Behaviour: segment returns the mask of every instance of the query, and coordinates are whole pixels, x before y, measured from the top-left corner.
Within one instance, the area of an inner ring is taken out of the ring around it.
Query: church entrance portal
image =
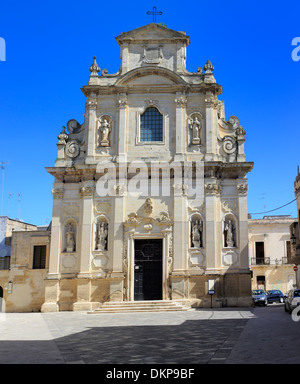
[[[135,240],[135,254],[134,277],[134,301],[151,300],[162,300],[162,239],[144,239],[142,240]]]

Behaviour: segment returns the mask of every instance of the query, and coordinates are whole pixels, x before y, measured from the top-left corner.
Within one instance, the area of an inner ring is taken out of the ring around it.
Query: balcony
[[[290,258],[289,257],[285,257],[272,259],[269,257],[259,257],[255,258],[251,258],[251,264],[252,266],[265,265],[270,265],[275,266],[282,265],[291,264]]]

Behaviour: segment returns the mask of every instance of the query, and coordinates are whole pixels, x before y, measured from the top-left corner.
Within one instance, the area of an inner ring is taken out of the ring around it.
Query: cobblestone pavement
[[[262,308],[244,309],[201,309],[193,311],[181,312],[130,313],[114,314],[88,314],[83,312],[35,313],[16,313],[0,314],[0,364],[16,363],[73,364],[183,364],[284,363],[300,363],[300,322],[295,322],[284,310],[282,305],[274,305]]]

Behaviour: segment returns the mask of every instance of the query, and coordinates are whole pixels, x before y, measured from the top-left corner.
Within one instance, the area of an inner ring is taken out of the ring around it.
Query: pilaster
[[[214,96],[212,92],[206,92],[205,104],[206,110],[206,155],[205,157],[207,161],[211,161],[215,160],[217,153],[217,146],[218,128],[217,105],[217,100],[216,96]]]
[[[97,107],[97,99],[95,94],[91,94],[86,103],[86,109],[87,127],[86,160],[86,164],[89,164],[93,163],[94,159],[95,146],[96,146],[95,140],[96,134],[95,135],[97,114],[96,115]]]
[[[118,101],[119,111],[119,119],[118,140],[118,155],[117,159],[119,163],[127,162],[126,161],[127,158],[126,153],[126,137],[127,131],[126,127],[127,117],[127,98],[125,93],[121,93]]]
[[[239,225],[239,238],[240,260],[240,268],[249,270],[249,266],[248,243],[248,217],[247,202],[247,198],[248,188],[247,179],[237,180],[238,209]]]
[[[51,242],[49,260],[49,270],[45,280],[45,301],[42,306],[41,309],[42,312],[55,312],[59,311],[58,301],[59,295],[59,286],[60,282],[59,278],[60,274],[59,267],[60,263],[61,247],[61,216],[64,191],[62,183],[54,183],[52,191],[53,199],[53,206],[51,230]]]
[[[206,226],[206,273],[216,273],[216,269],[219,267],[220,263],[220,246],[218,248],[219,239],[221,239],[217,226],[217,211],[219,204],[219,198],[221,191],[221,186],[216,179],[211,179],[206,181],[205,186],[205,192]]]
[[[80,190],[80,194],[82,198],[81,223],[81,231],[80,254],[80,263],[79,276],[83,276],[90,273],[91,264],[92,246],[92,227],[93,201],[93,197],[95,189],[94,182],[92,181],[84,181]]]
[[[53,199],[53,207],[51,229],[51,242],[49,262],[49,270],[48,275],[57,276],[59,275],[59,262],[61,251],[61,220],[62,208],[64,192],[63,183],[54,183],[52,191]]]
[[[176,105],[176,124],[175,128],[176,140],[176,151],[174,159],[175,161],[179,161],[184,160],[184,155],[186,152],[186,145],[187,141],[186,134],[185,118],[186,114],[186,107],[187,101],[185,96],[180,93],[178,93],[177,92],[175,101]]]

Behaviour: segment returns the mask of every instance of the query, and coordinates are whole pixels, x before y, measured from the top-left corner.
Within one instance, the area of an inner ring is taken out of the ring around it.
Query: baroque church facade
[[[55,165],[46,169],[54,177],[51,240],[47,274],[45,278],[45,300],[41,308],[42,312],[65,310],[95,310],[102,302],[163,301],[175,301],[201,307],[210,305],[212,299],[216,306],[251,306],[251,277],[248,258],[247,175],[254,163],[247,161],[244,151],[245,133],[236,116],[225,119],[224,102],[218,99],[223,89],[215,80],[212,63],[208,62],[194,73],[186,70],[186,51],[190,41],[185,32],[175,31],[155,23],[147,25],[119,35],[116,39],[121,51],[121,65],[119,71],[113,75],[99,68],[95,57],[91,67],[89,81],[82,89],[86,99],[83,124],[71,118],[58,137],[58,153]],[[208,295],[213,288],[213,296]]]

